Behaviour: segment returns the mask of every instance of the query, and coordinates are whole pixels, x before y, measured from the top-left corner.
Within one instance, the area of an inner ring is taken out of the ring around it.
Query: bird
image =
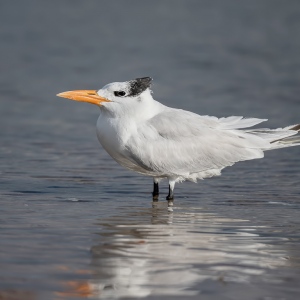
[[[159,197],[159,184],[162,179],[167,179],[169,184],[169,192],[166,198],[169,207],[173,206],[175,183],[187,180],[195,182],[199,179],[203,179],[221,175],[221,170],[240,161],[264,158],[264,151],[300,145],[300,123],[281,128],[274,129],[264,128],[250,128],[268,119],[250,118],[245,118],[241,116],[217,117],[197,114],[189,111],[169,107],[153,99],[151,87],[153,79],[149,77],[144,77],[122,82],[109,83],[99,90],[80,90],[68,91],[57,94],[57,96],[73,100],[94,104],[100,108],[100,113],[96,127],[97,136],[101,145],[112,158],[123,167],[136,172],[153,178],[153,190],[152,194],[153,202],[157,202]]]

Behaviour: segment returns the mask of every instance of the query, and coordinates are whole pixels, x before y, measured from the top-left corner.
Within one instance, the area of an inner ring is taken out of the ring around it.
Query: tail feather
[[[281,144],[287,144],[287,145],[291,144],[300,143],[300,135],[296,136],[285,138],[281,140],[275,142],[279,142]]]
[[[247,130],[246,132],[262,138],[268,141],[271,145],[271,146],[268,150],[276,149],[300,145],[300,134],[298,134],[300,131],[300,124],[294,124],[296,125],[291,125],[284,128],[270,129],[257,129]]]
[[[267,119],[249,118],[244,118],[240,116],[230,116],[232,117],[220,118],[219,121],[222,128],[223,129],[229,130],[240,129],[251,127],[265,121],[267,121]]]
[[[300,124],[295,124],[297,125],[292,125],[285,128],[285,129],[297,131],[300,131]]]

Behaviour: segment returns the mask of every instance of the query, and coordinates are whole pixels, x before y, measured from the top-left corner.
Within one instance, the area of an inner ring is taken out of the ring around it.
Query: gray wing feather
[[[128,141],[126,148],[137,161],[141,162],[150,170],[162,176],[166,174],[174,174],[174,176],[182,176],[187,177],[191,174],[203,172],[210,170],[221,169],[227,166],[233,165],[235,162],[263,157],[263,153],[262,149],[269,146],[270,143],[259,137],[233,128],[235,128],[251,126],[263,121],[258,119],[243,119],[240,117],[232,117],[228,120],[225,118],[219,119],[215,117],[202,116],[186,111],[174,109],[170,109],[159,114],[139,126],[136,134],[132,135]],[[229,131],[228,127],[233,129]]]

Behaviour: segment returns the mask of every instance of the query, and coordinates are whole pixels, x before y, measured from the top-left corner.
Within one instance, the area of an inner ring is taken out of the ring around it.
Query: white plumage
[[[274,149],[300,145],[300,138],[296,135],[300,129],[300,125],[293,125],[288,127],[275,129],[250,129],[248,128],[267,120],[252,118],[246,118],[234,116],[222,118],[203,116],[187,111],[168,107],[154,100],[150,91],[151,78],[147,77],[120,83],[112,83],[97,91],[78,91],[61,93],[59,96],[79,101],[91,102],[100,106],[100,115],[97,122],[97,132],[98,140],[106,151],[121,165],[136,172],[153,177],[155,182],[153,195],[156,200],[158,196],[158,182],[163,178],[168,178],[170,185],[168,200],[172,200],[175,182],[187,180],[195,181],[199,179],[220,175],[222,169],[237,162],[264,157],[264,151]]]

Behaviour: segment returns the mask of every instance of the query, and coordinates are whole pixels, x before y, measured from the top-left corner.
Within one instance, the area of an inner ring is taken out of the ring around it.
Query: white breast
[[[133,121],[125,119],[121,120],[114,118],[110,118],[103,114],[100,114],[97,123],[96,130],[98,139],[100,143],[110,156],[121,165],[127,168],[136,172],[149,175],[149,172],[136,163],[133,159],[131,159],[127,149],[126,148],[126,143],[132,134],[132,133],[136,131],[136,125]]]

